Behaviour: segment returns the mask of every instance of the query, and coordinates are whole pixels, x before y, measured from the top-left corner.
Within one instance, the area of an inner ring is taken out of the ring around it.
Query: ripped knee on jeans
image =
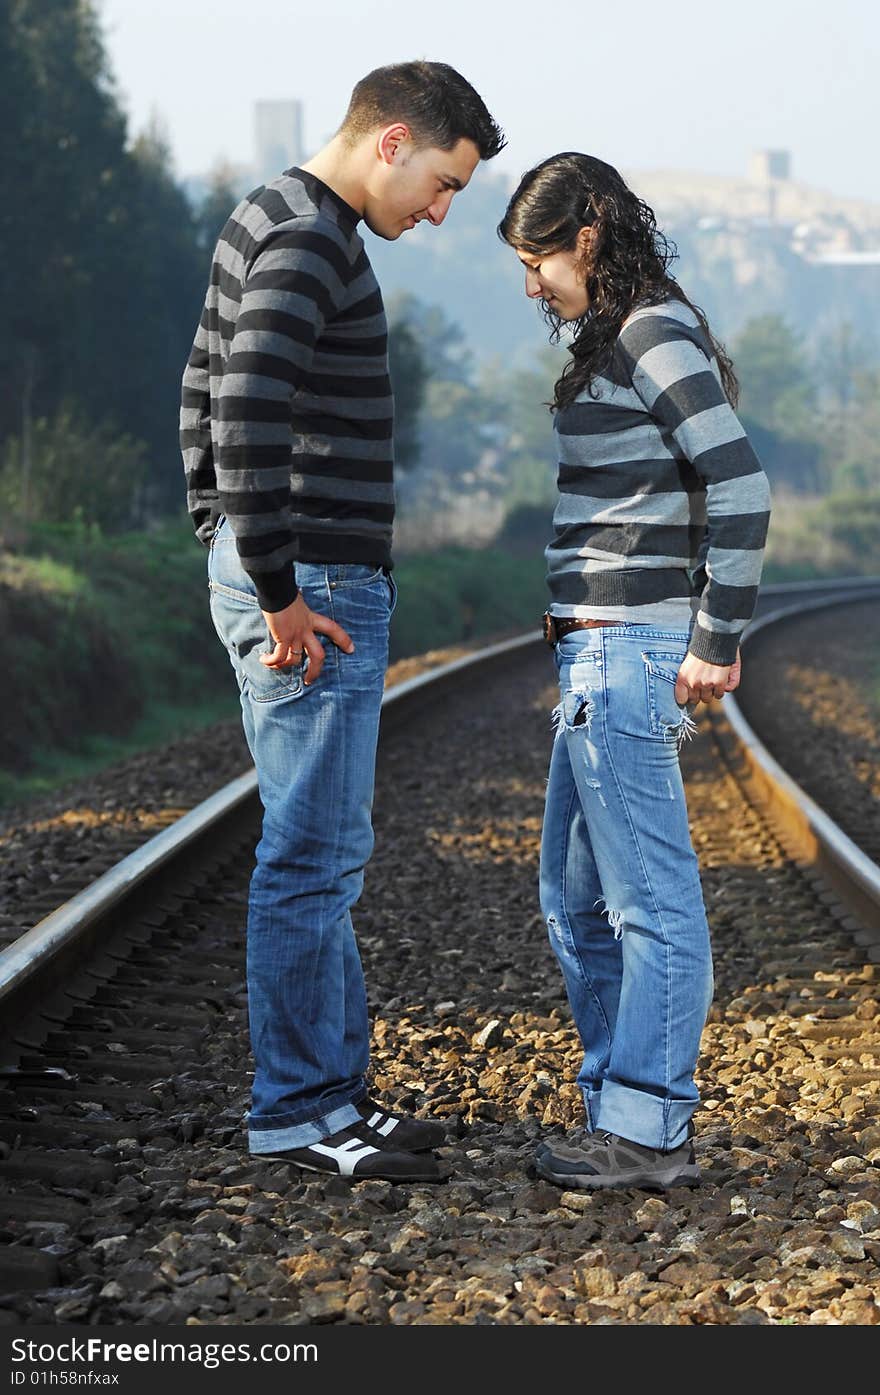
[[[623,928],[623,911],[609,907],[604,897],[600,896],[594,903],[594,909],[600,908],[600,913],[607,916],[608,922],[613,931],[615,939],[621,939]]]

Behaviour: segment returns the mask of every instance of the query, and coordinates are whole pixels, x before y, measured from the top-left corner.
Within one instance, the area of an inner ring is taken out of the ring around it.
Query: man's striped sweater
[[[609,369],[572,403],[555,414],[559,463],[559,498],[554,517],[554,537],[546,551],[552,614],[609,619],[691,632],[689,651],[709,663],[731,665],[740,636],[755,608],[769,518],[770,500],[768,480],[724,392],[712,346],[693,311],[681,301],[673,300],[633,312],[620,333]]]
[[[306,171],[293,169],[243,199],[224,226],[215,250],[204,310],[183,378],[180,437],[186,475],[188,508],[200,541],[209,543],[221,514],[229,518],[243,566],[254,582],[261,609],[272,613],[296,599],[295,562],[348,562],[390,567],[393,512],[393,402],[388,367],[387,325],[380,290],[356,226],[360,215],[320,180]]]

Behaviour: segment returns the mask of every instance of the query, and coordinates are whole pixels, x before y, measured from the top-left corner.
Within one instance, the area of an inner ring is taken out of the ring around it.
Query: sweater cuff
[[[274,613],[286,609],[296,598],[298,593],[293,564],[288,564],[278,571],[254,573],[250,574],[255,587],[260,609],[267,613]]]
[[[729,666],[734,663],[741,636],[737,633],[724,633],[705,630],[698,623],[694,625],[688,648],[693,656],[707,663],[720,666]]]

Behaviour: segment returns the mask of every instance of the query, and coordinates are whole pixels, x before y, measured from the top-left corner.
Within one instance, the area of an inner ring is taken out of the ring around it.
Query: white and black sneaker
[[[358,1124],[342,1129],[312,1145],[269,1153],[254,1155],[263,1161],[284,1162],[308,1170],[352,1179],[379,1178],[396,1182],[411,1181],[443,1181],[446,1176],[434,1156],[418,1155],[388,1146],[384,1139],[367,1126]]]
[[[389,1146],[409,1152],[423,1152],[444,1146],[448,1140],[445,1127],[440,1122],[393,1114],[368,1097],[355,1105],[365,1123],[385,1140]]]

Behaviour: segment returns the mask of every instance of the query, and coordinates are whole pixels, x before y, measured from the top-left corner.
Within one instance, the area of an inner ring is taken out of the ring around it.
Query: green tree
[[[480,379],[481,390],[488,403],[499,454],[499,470],[503,476],[505,501],[511,510],[519,505],[535,505],[544,512],[556,497],[556,461],[552,416],[547,404],[552,400],[553,385],[563,366],[564,358],[558,349],[546,346],[534,358],[531,366],[513,370],[501,361],[494,360],[484,366]]]
[[[112,217],[114,184],[122,165],[126,125],[112,94],[95,15],[90,6],[74,0],[7,0],[0,10],[0,245],[0,285],[5,321],[0,363],[5,390],[0,408],[0,436],[20,426],[20,411],[27,417],[69,392],[80,366],[89,327],[82,314],[89,292],[88,260],[101,252],[106,224]]]
[[[555,496],[555,457],[549,400],[563,360],[557,349],[545,348],[528,367],[516,368],[495,358],[476,367],[460,327],[450,320],[441,306],[424,304],[408,293],[394,296],[388,305],[393,324],[405,325],[421,356],[425,376],[420,420],[418,469],[405,482],[401,493],[404,510],[431,519],[431,537],[455,540],[458,526],[442,521],[455,516],[467,535],[487,535],[502,522],[505,510],[520,504],[533,504],[546,517]]]
[[[398,292],[389,299],[388,317],[396,323],[405,322],[411,329],[419,344],[430,378],[437,381],[470,383],[473,375],[473,359],[461,327],[449,318],[439,305],[424,302],[410,292]]]
[[[427,375],[424,357],[418,336],[406,319],[397,319],[389,322],[389,369],[394,395],[394,440],[395,464],[404,472],[413,469],[418,463],[421,451],[420,436],[420,418],[425,399]]]
[[[134,140],[125,173],[128,196],[118,224],[125,232],[116,243],[112,292],[100,307],[100,349],[96,354],[95,391],[89,393],[81,382],[76,393],[97,419],[114,416],[122,430],[149,444],[152,465],[146,499],[151,514],[175,512],[183,504],[183,478],[177,432],[181,376],[198,320],[208,275],[196,236],[196,218],[184,193],[173,178],[170,148],[162,132],[154,126]]]
[[[408,292],[390,298],[389,319],[394,326],[406,325],[408,345],[418,352],[420,363],[418,454],[419,465],[418,480],[411,482],[410,495],[420,492],[428,496],[451,487],[460,487],[477,469],[486,447],[486,404],[473,378],[473,360],[460,327],[449,319],[441,307],[424,303]],[[396,351],[397,363],[403,355]]]
[[[870,365],[853,374],[844,400],[826,416],[824,423],[825,451],[830,464],[831,483],[834,490],[862,491],[873,494],[880,494],[880,367]]]
[[[232,167],[221,161],[209,174],[207,190],[196,211],[196,236],[199,247],[209,266],[220,232],[240,199],[236,189],[236,178]]]
[[[807,434],[815,427],[815,392],[808,361],[795,333],[780,315],[765,315],[750,320],[734,342],[733,358],[741,390],[739,407],[743,413],[766,429],[790,437]]]
[[[860,335],[849,321],[838,321],[830,327],[824,337],[821,361],[817,366],[823,388],[822,397],[825,404],[834,411],[844,411],[853,400],[857,375],[874,357],[864,337]]]
[[[780,315],[766,315],[750,319],[732,346],[732,357],[740,385],[739,413],[745,428],[773,484],[781,484],[800,492],[820,492],[827,487],[827,473],[823,457],[821,425],[809,363],[795,333]]]
[[[5,0],[0,7],[0,278],[5,331],[0,349],[0,439],[17,436],[25,481],[30,471],[33,422],[53,419],[63,403],[78,402],[87,416],[149,445],[153,462],[151,492],[153,509],[179,507],[182,494],[176,432],[180,377],[197,319],[205,278],[191,209],[172,177],[167,147],[155,130],[127,146],[126,122],[114,92],[94,5],[88,0]]]

